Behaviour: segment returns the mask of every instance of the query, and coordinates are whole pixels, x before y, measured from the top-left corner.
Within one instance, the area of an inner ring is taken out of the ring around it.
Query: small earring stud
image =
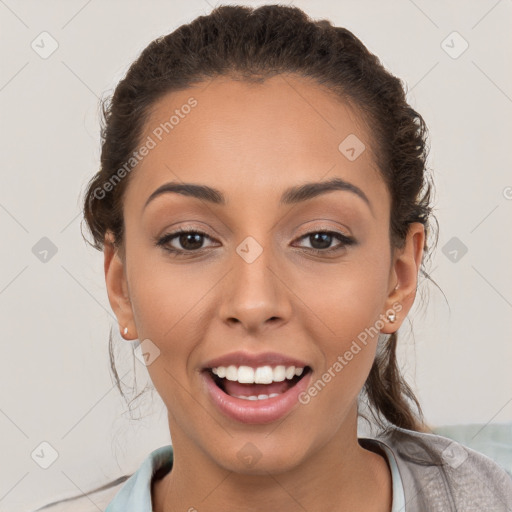
[[[388,322],[389,321],[391,323],[395,322],[396,318],[396,317],[395,313],[392,312],[387,315]]]
[[[128,333],[128,327],[125,327],[123,331],[123,334],[126,336]]]

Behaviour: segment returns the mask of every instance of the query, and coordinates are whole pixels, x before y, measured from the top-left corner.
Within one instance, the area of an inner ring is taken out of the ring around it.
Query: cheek
[[[168,264],[160,258],[158,262],[141,254],[133,257],[133,261],[137,261],[137,268],[131,269],[130,293],[136,326],[140,341],[148,339],[158,347],[159,355],[147,368],[151,380],[170,413],[179,418],[198,417],[197,421],[204,421],[202,410],[190,407],[190,368],[194,365],[188,364],[204,338],[206,321],[204,315],[206,300],[205,295],[218,279],[214,275],[209,283],[209,273],[201,272],[201,279],[197,278],[198,271],[185,270],[185,265]]]
[[[315,272],[304,274],[292,287],[304,303],[304,310],[308,315],[309,320],[303,326],[315,330],[312,339],[331,339],[325,349],[330,353],[344,351],[346,346],[354,339],[368,331],[370,339],[375,338],[375,329],[380,330],[382,323],[378,322],[386,299],[388,283],[388,261],[384,258],[375,256],[383,253],[372,248],[357,251],[338,263],[325,265],[317,265]]]
[[[158,250],[145,251],[134,249],[132,261],[137,263],[128,268],[128,280],[130,284],[130,292],[135,320],[139,336],[144,336],[148,338],[168,342],[172,345],[171,341],[178,338],[184,342],[187,340],[182,335],[185,330],[189,338],[193,331],[194,325],[193,321],[201,307],[202,302],[206,300],[207,292],[219,278],[211,273],[200,270],[196,263],[177,264],[172,262],[172,254],[167,261]]]
[[[324,363],[315,376],[315,380],[304,398],[305,403],[309,399],[318,401],[329,414],[333,423],[338,423],[363,386],[373,363],[380,332],[384,325],[382,316],[388,281],[389,260],[373,256],[382,253],[385,248],[378,251],[374,248],[367,251],[360,251],[357,258],[348,258],[338,264],[320,266],[315,275],[302,280],[294,289],[305,305],[301,315],[302,328],[308,332],[308,338],[318,341]]]
[[[164,258],[153,256],[159,251],[145,251],[134,247],[132,261],[137,263],[127,269],[133,313],[139,339],[144,340],[149,339],[159,349],[159,356],[147,369],[157,390],[167,405],[176,407],[176,401],[181,387],[189,387],[188,364],[195,349],[204,337],[205,321],[201,319],[208,290],[214,285],[215,277],[202,271],[200,280],[197,278],[198,270],[192,270],[193,265],[182,265],[174,264]]]

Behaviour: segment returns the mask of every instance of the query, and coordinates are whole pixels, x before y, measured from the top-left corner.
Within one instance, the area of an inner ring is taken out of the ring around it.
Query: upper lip
[[[289,356],[275,352],[252,353],[240,351],[236,351],[207,361],[203,366],[204,369],[209,369],[221,366],[228,366],[232,365],[239,366],[248,366],[254,368],[267,365],[272,366],[282,365],[287,367],[292,366],[303,368],[309,365],[305,362]]]

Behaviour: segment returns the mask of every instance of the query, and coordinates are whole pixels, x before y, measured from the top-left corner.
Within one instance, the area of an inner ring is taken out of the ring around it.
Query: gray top
[[[405,512],[468,512],[472,511],[499,512],[512,512],[512,476],[488,457],[447,438],[434,434],[420,433],[394,427],[389,432],[376,436],[375,440],[363,438],[359,440],[363,447],[378,441],[385,444],[393,453],[401,476],[405,497]]]

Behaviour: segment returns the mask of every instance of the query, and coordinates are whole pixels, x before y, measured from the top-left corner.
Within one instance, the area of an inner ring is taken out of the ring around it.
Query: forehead
[[[314,82],[294,75],[278,75],[258,84],[222,77],[179,91],[167,94],[153,105],[145,125],[140,144],[152,147],[139,162],[131,177],[127,193],[136,202],[144,201],[158,186],[170,181],[193,182],[210,185],[224,191],[228,198],[231,194],[264,201],[280,196],[280,192],[291,185],[339,177],[351,182],[381,203],[386,203],[386,188],[375,163],[370,133],[357,110]]]

